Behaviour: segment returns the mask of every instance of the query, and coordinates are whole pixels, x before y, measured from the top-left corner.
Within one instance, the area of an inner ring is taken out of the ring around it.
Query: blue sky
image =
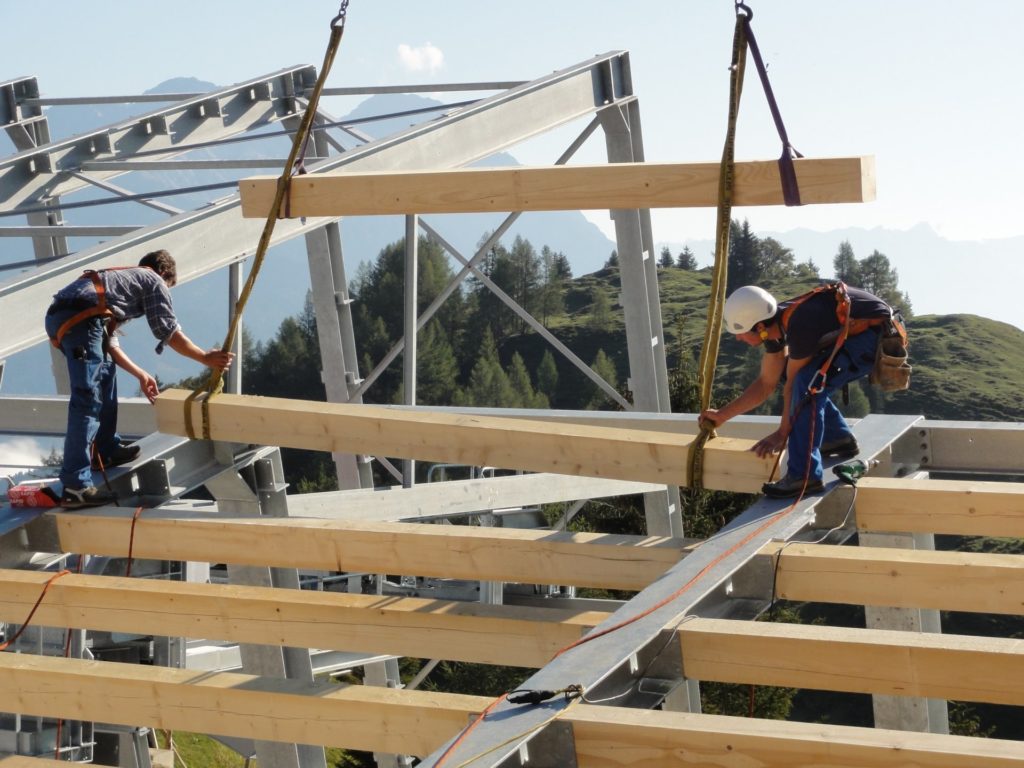
[[[830,229],[848,226],[908,228],[923,221],[949,239],[983,239],[1022,235],[1024,156],[1015,143],[1021,119],[1019,76],[1024,59],[1018,31],[1024,26],[1024,3],[1007,0],[943,3],[914,0],[790,0],[772,3],[751,0],[755,27],[793,144],[807,156],[876,155],[879,199],[872,204],[739,210],[757,230]],[[727,69],[734,16],[731,0],[651,0],[628,3],[599,0],[524,0],[511,4],[476,1],[351,0],[346,33],[330,86],[530,79],[613,49],[630,50],[635,90],[640,99],[646,155],[652,161],[710,161],[720,157],[727,101]],[[5,0],[1,78],[36,74],[46,96],[136,93],[177,75],[229,84],[298,63],[320,63],[337,2],[268,2],[264,0],[180,0],[172,4],[106,0],[100,5],[57,1],[45,12]],[[752,69],[748,75],[737,146],[739,160],[777,156],[779,144]],[[713,211],[655,211],[655,237],[659,242],[712,237]],[[517,148],[515,155],[526,164],[549,164],[571,139],[570,131]],[[602,162],[603,145],[598,136],[578,156],[579,161]]]

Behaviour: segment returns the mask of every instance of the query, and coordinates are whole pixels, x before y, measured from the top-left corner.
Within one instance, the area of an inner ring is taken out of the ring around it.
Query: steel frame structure
[[[211,93],[166,95],[174,104],[84,136],[51,143],[42,106],[68,101],[42,99],[34,77],[0,82],[0,121],[20,152],[0,163],[0,212],[31,207],[26,226],[4,228],[0,235],[32,237],[38,266],[0,284],[0,361],[43,340],[41,314],[51,294],[81,270],[132,262],[156,246],[175,252],[182,283],[227,266],[237,296],[241,261],[251,252],[259,227],[240,218],[235,194],[196,210],[170,213],[165,221],[140,228],[65,226],[59,207],[60,197],[92,183],[108,187],[117,174],[152,166],[156,161],[135,159],[138,152],[156,152],[165,167],[196,167],[191,159],[175,160],[195,140],[213,140],[296,118],[315,73],[311,67],[296,67]],[[847,489],[832,483],[826,493],[790,508],[763,500],[615,612],[597,631],[637,618],[628,625],[560,655],[527,681],[528,688],[559,688],[570,682],[584,684],[589,698],[628,707],[699,711],[699,692],[673,637],[687,616],[754,618],[773,600],[771,563],[758,552],[768,540],[842,542],[853,533]],[[336,455],[340,492],[288,500],[277,449],[186,441],[155,434],[140,403],[127,403],[122,415],[126,432],[143,435],[143,460],[111,474],[120,495],[139,504],[192,514],[205,504],[179,500],[186,491],[205,485],[222,513],[237,516],[339,515],[332,510],[347,504],[360,519],[419,520],[478,514],[518,504],[643,492],[650,535],[681,536],[678,491],[634,483],[568,482],[559,475],[465,481],[442,490],[405,484],[385,510],[369,496],[370,474],[366,458]],[[316,133],[311,171],[445,168],[465,165],[545,131],[582,118],[593,118],[558,162],[564,162],[597,127],[603,128],[609,162],[644,161],[638,101],[633,91],[627,52],[613,51],[531,82],[464,85],[472,91],[489,84],[502,92],[428,123],[349,150],[325,132]],[[577,420],[633,419],[666,431],[693,427],[693,417],[668,414],[667,373],[649,212],[612,211],[621,270],[634,414],[548,413],[547,418]],[[915,417],[870,416],[855,426],[865,454],[882,459],[881,473],[892,477],[937,471],[1024,474],[1024,433],[1020,425],[932,422]],[[303,235],[306,243],[327,397],[332,402],[358,402],[375,375],[360,376],[339,229],[333,220],[281,220],[276,228],[274,243]],[[576,766],[572,727],[551,719],[553,708],[516,708],[506,702],[471,732],[444,764],[481,766]],[[0,531],[0,567],[28,568],[34,553],[56,550],[52,520],[31,512],[7,517]],[[63,402],[58,398],[0,398],[0,433],[60,434],[64,429]],[[242,648],[243,668],[252,674],[292,678],[298,685],[312,680],[313,668],[307,650],[254,647]],[[325,765],[321,748],[261,741],[253,748],[266,765],[309,768]],[[233,583],[299,587],[295,570],[231,567]],[[415,360],[415,334],[435,308],[416,318],[411,290],[406,297],[406,360]],[[925,724],[904,712],[889,715],[892,727],[940,728],[940,713],[930,706]],[[374,657],[367,678],[385,686],[397,684],[394,662]],[[422,219],[410,216],[406,228],[411,274],[417,230],[444,238]],[[918,616],[878,617],[879,624],[935,630],[934,620]],[[111,236],[107,242],[69,255],[67,236]],[[486,248],[468,258],[445,246],[464,266],[449,290],[472,272]],[[763,433],[768,419],[740,418],[732,428],[743,434]],[[406,365],[406,391],[414,408],[415,371]],[[407,764],[402,756],[377,755],[381,766]],[[491,585],[480,589],[500,603],[501,589]],[[421,764],[440,765],[440,751]],[[906,536],[888,542],[906,547]]]

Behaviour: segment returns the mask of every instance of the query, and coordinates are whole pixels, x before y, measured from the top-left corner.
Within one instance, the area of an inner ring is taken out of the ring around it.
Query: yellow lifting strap
[[[727,130],[721,162],[716,228],[715,258],[707,318],[698,371],[698,382],[701,412],[710,407],[714,377],[721,339],[722,315],[726,292],[734,174],[735,130],[742,91],[747,49],[746,20],[738,6],[732,53],[729,106]],[[695,492],[702,489],[703,449],[706,442],[715,435],[714,426],[699,421],[700,432],[691,449],[688,486]]]
[[[282,174],[278,180],[274,201],[261,234],[251,270],[235,307],[222,349],[230,349],[234,342],[240,318],[265,258],[282,204],[287,208],[287,196],[292,176],[298,171],[303,172],[302,161],[321,94],[341,41],[344,30],[349,0],[342,0],[338,13],[330,22],[331,33],[321,69],[296,134]],[[207,380],[196,388],[184,402],[184,418],[187,435],[193,439],[197,438],[192,421],[191,409],[192,403],[201,393],[207,393],[202,402],[202,437],[210,440],[209,400],[223,390],[223,372],[218,370],[212,370]]]
[[[727,276],[733,190],[735,129],[743,83],[747,49],[751,52],[782,146],[782,152],[778,164],[784,200],[787,206],[801,205],[793,158],[802,157],[791,145],[767,75],[767,71],[750,25],[753,14],[750,8],[740,0],[736,0],[736,25],[733,43],[728,124],[720,171],[715,260],[707,321],[699,366],[698,377],[702,411],[710,407],[714,376],[719,350]],[[691,446],[688,486],[695,492],[702,489],[703,448],[707,440],[715,436],[714,424],[699,423],[700,433]]]

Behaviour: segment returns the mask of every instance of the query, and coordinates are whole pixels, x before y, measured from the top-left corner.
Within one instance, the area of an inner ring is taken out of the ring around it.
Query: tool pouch
[[[874,366],[869,378],[871,384],[887,392],[908,390],[912,367],[908,361],[908,349],[906,332],[900,317],[897,313],[892,319],[881,327]]]

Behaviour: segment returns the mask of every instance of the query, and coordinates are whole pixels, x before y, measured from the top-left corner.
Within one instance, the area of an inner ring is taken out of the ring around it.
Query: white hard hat
[[[723,318],[726,329],[735,334],[741,334],[750,331],[759,322],[773,318],[777,310],[777,302],[771,294],[757,286],[748,285],[738,288],[730,295],[726,301],[723,313]]]

